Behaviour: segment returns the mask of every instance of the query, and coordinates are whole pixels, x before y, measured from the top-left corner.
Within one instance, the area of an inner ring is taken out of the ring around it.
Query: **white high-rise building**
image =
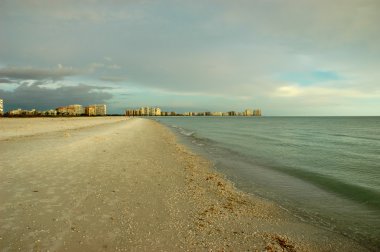
[[[243,114],[246,116],[253,116],[254,114],[252,109],[246,109]]]
[[[3,111],[4,113],[3,108],[3,99],[0,99],[0,115],[3,115]]]
[[[148,116],[149,114],[149,112],[150,108],[148,107],[141,107],[140,112],[141,115],[144,116]]]
[[[155,116],[161,116],[161,109],[159,108],[155,108]]]

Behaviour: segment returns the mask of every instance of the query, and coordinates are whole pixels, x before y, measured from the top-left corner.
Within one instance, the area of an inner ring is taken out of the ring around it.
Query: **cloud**
[[[39,17],[65,21],[82,22],[89,22],[96,23],[117,20],[130,20],[139,19],[142,17],[142,13],[133,9],[134,8],[127,8],[136,1],[112,1],[111,5],[104,4],[104,2],[99,0],[83,0],[79,1],[71,0],[60,1],[40,0],[25,1],[21,0],[5,0],[0,2],[0,14],[12,15],[16,16],[25,13]],[[18,12],[6,12],[5,10],[10,9],[18,8]],[[107,9],[112,5],[113,9]],[[147,2],[146,0],[141,2]],[[1,11],[2,8],[5,11]]]
[[[23,67],[9,67],[0,69],[0,78],[14,79],[19,80],[42,80],[46,79],[59,80],[64,78],[64,77],[76,75],[82,73],[80,70],[69,67],[64,67],[60,64],[58,68],[45,68]]]
[[[380,46],[380,35],[378,31],[380,0],[326,0],[312,1],[290,0],[240,0],[180,1],[174,0],[152,1],[114,0],[110,1],[92,0],[75,1],[23,0],[0,0],[0,79],[7,81],[48,80],[66,79],[64,84],[74,82],[98,83],[102,81],[115,88],[112,92],[116,98],[118,89],[135,89],[140,95],[134,102],[145,105],[165,92],[165,98],[161,104],[170,103],[175,100],[179,106],[184,96],[191,95],[191,99],[202,96],[211,108],[214,102],[219,104],[220,109],[231,106],[221,100],[231,96],[234,104],[243,99],[264,102],[269,99],[268,108],[277,103],[275,110],[285,109],[292,98],[300,104],[291,108],[307,109],[302,105],[312,100],[331,104],[339,97],[347,97],[346,105],[359,99],[369,99],[379,92]],[[379,109],[379,101],[372,103],[362,102],[362,110]],[[146,97],[146,90],[155,90],[150,97]],[[40,68],[36,66],[56,66],[58,68]],[[217,101],[210,99],[215,96],[224,97]],[[22,65],[31,67],[5,67]],[[48,88],[47,83],[38,86]],[[6,89],[15,89],[13,84]],[[58,88],[51,84],[50,89]]]
[[[0,78],[0,83],[13,83],[15,82],[6,78]]]
[[[264,0],[250,1],[233,1],[223,0],[218,2],[224,4],[226,11],[221,14],[222,20],[227,23],[225,24],[248,27],[256,31],[256,35],[264,35],[288,40],[288,42],[297,42],[298,45],[311,45],[315,48],[322,42],[321,47],[326,49],[337,46],[344,48],[346,46],[339,43],[343,41],[351,43],[360,41],[373,44],[377,43],[380,38],[378,31],[377,25],[380,21],[378,13],[380,6],[380,2],[376,0],[364,0],[360,1],[352,0],[341,0],[331,1],[327,0],[311,1],[288,0],[286,1],[278,0],[268,1]],[[377,41],[372,41],[376,38]]]
[[[127,78],[126,77],[116,76],[103,76],[99,78],[100,80],[104,81],[108,82],[106,81],[113,82],[123,82],[127,80]]]
[[[120,70],[122,67],[120,65],[116,64],[107,64],[98,62],[94,62],[90,64],[89,67],[88,66],[90,72],[94,72],[100,70]]]
[[[110,69],[121,69],[121,66],[116,64],[111,64],[113,65],[106,66]]]
[[[367,98],[380,98],[380,90],[370,93],[355,89],[345,88],[347,89],[340,89],[332,87],[331,88],[325,87],[318,87],[289,85],[287,86],[282,86],[275,89],[272,96],[279,97],[283,97],[294,98],[299,97],[307,99],[320,100],[324,100],[328,99],[332,101],[335,99],[346,98],[352,98],[356,99]]]
[[[291,86],[284,86],[276,89],[274,94],[275,96],[286,97],[293,97],[298,96],[303,93],[299,87]]]
[[[107,92],[108,87],[100,87],[82,84],[74,86],[63,86],[56,88],[47,88],[43,86],[44,84],[40,82],[36,82],[32,84],[22,84],[12,91],[0,90],[0,96],[4,101],[4,105],[7,110],[20,108],[27,109],[49,109],[71,104],[79,104],[86,105],[96,103],[105,103],[114,96]]]

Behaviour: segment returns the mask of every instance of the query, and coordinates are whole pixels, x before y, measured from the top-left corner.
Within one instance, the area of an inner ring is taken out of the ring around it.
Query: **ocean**
[[[303,221],[343,234],[374,250],[380,249],[380,117],[156,117],[155,119],[169,127],[180,136],[180,140],[194,151],[209,158],[215,165],[215,169],[227,176],[239,189],[273,201],[299,218]]]

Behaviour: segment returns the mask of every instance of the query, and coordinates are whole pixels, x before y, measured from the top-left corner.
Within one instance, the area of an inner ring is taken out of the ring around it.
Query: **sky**
[[[181,1],[177,0],[108,0],[0,0],[0,96],[4,101],[5,110],[20,108],[42,110],[70,104],[81,104],[106,103],[109,113],[123,113],[125,109],[146,106],[158,106],[164,110],[180,112],[193,111],[241,111],[247,108],[261,108],[264,115],[273,116],[355,116],[380,115],[380,0],[206,0]]]

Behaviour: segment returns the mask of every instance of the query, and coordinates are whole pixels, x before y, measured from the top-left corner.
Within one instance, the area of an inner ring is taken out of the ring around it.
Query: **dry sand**
[[[303,223],[271,202],[240,192],[228,181],[214,171],[208,161],[192,153],[183,146],[178,144],[174,135],[165,127],[154,121],[142,119],[115,118],[0,119],[0,251],[209,251],[367,251],[362,247],[346,238],[325,230]]]

